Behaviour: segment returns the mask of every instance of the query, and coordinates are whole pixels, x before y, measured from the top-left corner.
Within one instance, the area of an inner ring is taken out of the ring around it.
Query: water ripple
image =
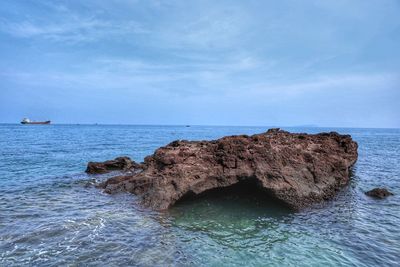
[[[110,176],[89,176],[83,173],[87,161],[108,159],[121,155],[127,155],[138,161],[158,147],[176,139],[211,139],[227,135],[245,133],[249,134],[265,131],[266,127],[229,127],[131,126],[71,126],[55,125],[47,127],[25,127],[18,125],[0,125],[0,266],[42,265],[47,266],[71,265],[144,266],[327,266],[398,266],[400,251],[398,226],[400,222],[400,154],[400,131],[387,129],[288,129],[297,132],[314,132],[334,130],[351,134],[359,143],[359,159],[353,170],[352,182],[333,200],[299,212],[291,212],[264,199],[232,195],[217,196],[181,203],[169,211],[158,213],[141,208],[135,196],[127,194],[106,195],[91,185]],[[364,191],[379,186],[385,186],[395,193],[393,197],[378,201],[364,195]]]

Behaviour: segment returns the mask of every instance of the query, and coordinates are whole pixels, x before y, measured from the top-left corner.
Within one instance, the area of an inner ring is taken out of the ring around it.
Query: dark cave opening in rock
[[[279,200],[266,190],[259,185],[259,181],[255,178],[251,177],[247,177],[234,184],[226,187],[220,187],[207,190],[199,194],[196,194],[190,191],[176,202],[174,206],[191,205],[195,204],[198,202],[207,202],[210,204],[214,204],[231,202],[240,205],[256,206],[261,207],[279,209],[290,211],[289,207],[283,202]]]

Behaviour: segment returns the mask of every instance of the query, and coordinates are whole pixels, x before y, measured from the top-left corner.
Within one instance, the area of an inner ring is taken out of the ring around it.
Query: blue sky
[[[331,0],[298,1],[292,0],[270,1],[141,1],[115,0],[59,1],[17,0],[0,2],[0,122],[18,122],[23,116],[38,120],[50,119],[58,123],[177,124],[226,125],[277,125],[284,126],[307,125],[357,127],[400,127],[400,0]]]

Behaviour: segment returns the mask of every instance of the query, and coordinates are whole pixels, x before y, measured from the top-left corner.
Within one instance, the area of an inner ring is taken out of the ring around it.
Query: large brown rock
[[[226,137],[212,141],[175,141],[164,147],[157,149],[153,155],[146,157],[143,166],[143,171],[135,174],[117,176],[109,179],[99,186],[109,193],[125,191],[138,195],[145,206],[158,210],[167,209],[183,197],[189,195],[196,195],[211,189],[226,187],[233,185],[241,181],[252,181],[268,195],[283,202],[293,209],[299,209],[319,201],[332,198],[336,192],[349,181],[349,169],[357,161],[357,143],[348,135],[340,135],[336,132],[316,134],[295,134],[277,129],[271,129],[265,133],[249,136],[243,135]]]

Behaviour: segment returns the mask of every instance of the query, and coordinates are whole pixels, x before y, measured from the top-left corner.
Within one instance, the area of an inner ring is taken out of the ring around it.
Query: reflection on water
[[[251,184],[244,184],[224,190],[212,191],[180,202],[167,212],[153,212],[140,207],[135,196],[128,194],[107,195],[92,186],[94,182],[106,179],[110,175],[90,176],[83,173],[87,160],[104,160],[127,154],[138,161],[159,146],[168,143],[174,139],[210,139],[232,134],[265,132],[266,127],[223,127],[107,126],[68,126],[56,125],[38,128],[15,125],[0,125],[0,266],[41,265],[55,266],[62,265],[72,265],[199,266],[319,266],[323,265],[374,266],[398,266],[400,251],[398,226],[400,222],[399,196],[400,192],[400,130],[348,129],[336,129],[340,132],[351,134],[359,143],[359,160],[354,168],[352,182],[333,200],[299,212],[293,212],[257,191]],[[363,192],[375,186],[386,186],[396,194],[392,197],[379,201],[366,197]],[[306,129],[288,129],[299,132],[317,132],[330,129],[310,128]]]
[[[174,218],[174,225],[193,231],[200,231],[211,234],[220,234],[230,236],[230,230],[234,233],[246,235],[246,233],[253,235],[259,231],[273,225],[286,218],[289,218],[291,213],[287,207],[270,197],[268,197],[264,191],[258,188],[256,184],[252,182],[241,182],[229,187],[210,190],[199,195],[187,198],[178,202],[174,207],[169,210],[169,214]],[[223,231],[219,232],[222,227]]]

